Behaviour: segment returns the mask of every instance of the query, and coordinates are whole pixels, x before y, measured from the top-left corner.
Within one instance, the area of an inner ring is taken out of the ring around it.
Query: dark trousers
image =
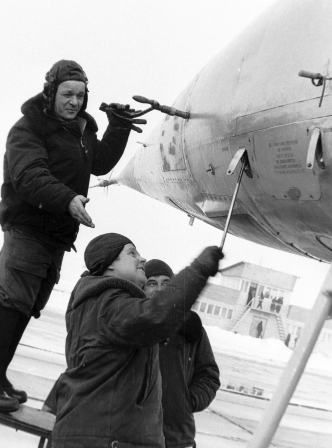
[[[6,307],[14,309],[28,316],[32,315],[37,318],[40,316],[40,312],[45,306],[49,298],[55,284],[59,282],[60,272],[64,251],[48,245],[28,233],[18,229],[11,229],[4,232],[4,243],[0,255],[0,304]]]
[[[9,385],[6,374],[7,369],[12,360],[22,336],[31,318],[13,309],[4,307],[0,305],[0,393],[2,387],[8,387]]]
[[[6,388],[6,372],[31,316],[38,318],[41,310],[45,307],[54,286],[58,281],[64,252],[42,242],[26,232],[16,229],[10,229],[4,233],[4,243],[0,255],[0,384]]]

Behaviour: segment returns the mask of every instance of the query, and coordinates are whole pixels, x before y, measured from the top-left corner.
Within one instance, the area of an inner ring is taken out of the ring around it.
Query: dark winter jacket
[[[22,107],[23,116],[13,127],[9,133],[4,160],[4,182],[1,189],[0,220],[3,230],[18,228],[33,234],[38,238],[54,246],[69,250],[77,235],[79,225],[75,219],[71,217],[67,210],[70,201],[77,195],[87,196],[90,174],[101,175],[108,173],[118,162],[125,148],[129,133],[127,129],[108,127],[101,141],[97,139],[96,133],[98,129],[95,120],[84,111],[77,120],[65,124],[56,118],[46,115],[43,111],[43,95],[39,94],[26,102]]]
[[[81,279],[73,292],[66,318],[68,334],[66,344],[66,352],[68,368],[61,378],[57,388],[57,418],[53,433],[53,448],[110,448],[112,442],[118,441],[118,448],[148,447],[164,448],[164,440],[162,424],[161,383],[159,367],[158,342],[167,338],[180,327],[186,314],[203,288],[207,279],[194,264],[180,272],[163,291],[159,291],[153,298],[147,299],[144,292],[132,283],[118,278],[86,276]]]
[[[160,344],[160,368],[162,380],[163,428],[167,448],[183,448],[194,445],[195,440],[195,423],[193,413],[202,411],[207,408],[214,398],[220,386],[219,372],[208,337],[199,317],[195,312],[191,311],[186,321],[186,325],[165,344]]]

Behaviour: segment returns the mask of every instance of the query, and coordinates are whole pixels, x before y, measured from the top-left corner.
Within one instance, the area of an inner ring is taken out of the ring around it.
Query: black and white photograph
[[[0,290],[0,448],[332,448],[332,148],[332,0],[27,0],[4,0],[0,6],[1,107]]]

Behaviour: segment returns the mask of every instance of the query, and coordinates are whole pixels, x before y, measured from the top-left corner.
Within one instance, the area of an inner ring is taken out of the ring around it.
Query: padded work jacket
[[[108,126],[101,142],[96,135],[98,128],[94,118],[85,112],[76,120],[66,123],[43,112],[43,95],[39,94],[26,102],[22,107],[23,117],[11,128],[7,141],[4,163],[4,182],[1,189],[0,222],[3,229],[17,228],[28,232],[47,243],[59,248],[69,250],[77,236],[79,224],[67,211],[70,201],[77,195],[87,196],[90,174],[101,175],[108,173],[118,162],[124,151],[130,130]]]
[[[160,367],[162,382],[163,426],[167,448],[184,448],[195,444],[195,422],[193,413],[202,411],[207,408],[214,398],[220,386],[219,372],[207,334],[197,313],[190,311],[187,317],[185,324],[177,334],[173,335],[166,344],[160,344]]]
[[[186,315],[208,279],[194,263],[175,276],[165,290],[156,292],[152,298],[148,299],[142,289],[127,281],[112,277],[83,277],[74,289],[66,317],[68,334],[66,344],[66,352],[68,368],[59,381],[57,388],[57,418],[53,433],[53,448],[110,448],[114,446],[121,448],[161,448],[165,446],[162,426],[161,381],[159,366],[159,349],[158,342],[167,338],[180,327]]]

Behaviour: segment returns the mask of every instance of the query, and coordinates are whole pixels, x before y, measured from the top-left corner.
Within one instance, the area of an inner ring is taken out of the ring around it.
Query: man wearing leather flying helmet
[[[6,372],[31,316],[39,317],[48,300],[54,285],[58,282],[64,251],[70,251],[77,236],[80,224],[94,228],[92,220],[85,210],[90,174],[103,175],[109,172],[117,163],[123,154],[131,129],[139,130],[133,123],[145,124],[145,120],[134,120],[135,114],[128,106],[111,103],[107,109],[109,124],[101,140],[97,139],[97,125],[93,117],[86,112],[88,97],[88,79],[81,66],[74,61],[62,60],[55,64],[47,74],[43,91],[23,104],[22,109],[23,116],[12,128],[9,133],[4,160],[4,180],[1,191],[0,221],[4,234],[4,243],[0,256],[0,411],[12,411],[17,409],[19,404],[27,400],[27,392],[16,390],[7,377]]]

